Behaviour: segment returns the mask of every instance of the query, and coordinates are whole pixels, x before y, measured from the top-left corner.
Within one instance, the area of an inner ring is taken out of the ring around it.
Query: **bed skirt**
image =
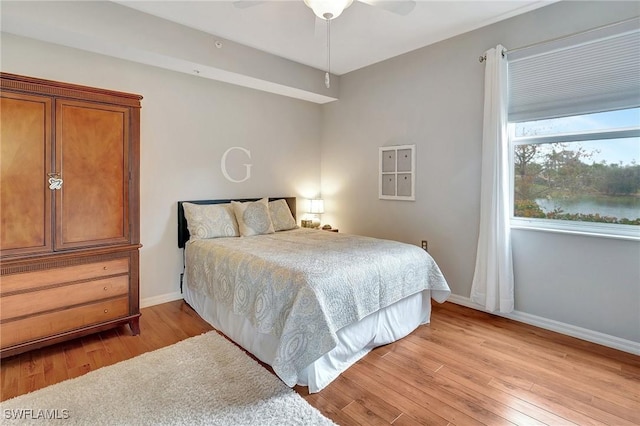
[[[319,392],[348,368],[374,348],[401,339],[423,324],[429,323],[431,312],[431,290],[426,290],[401,300],[381,310],[371,314],[356,323],[344,327],[337,332],[338,342],[337,346],[298,373],[297,385],[308,386],[310,393]],[[257,332],[255,328],[247,319],[234,313],[222,306],[216,306],[207,296],[194,291],[185,282],[184,291],[184,299],[204,320],[266,364],[271,365],[275,358],[278,345],[278,339],[271,335]]]

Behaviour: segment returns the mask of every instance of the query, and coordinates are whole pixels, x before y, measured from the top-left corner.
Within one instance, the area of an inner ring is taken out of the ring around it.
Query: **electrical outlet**
[[[428,244],[427,240],[422,240],[421,243],[421,248],[425,250],[426,251],[428,251]]]

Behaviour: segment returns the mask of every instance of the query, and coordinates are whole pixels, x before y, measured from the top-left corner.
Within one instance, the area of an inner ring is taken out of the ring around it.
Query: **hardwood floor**
[[[561,425],[577,424],[640,425],[640,357],[448,303],[434,306],[431,324],[420,328],[400,341],[374,350],[349,369],[320,393],[308,395],[305,388],[295,388],[308,402],[340,425],[397,425],[538,424]],[[181,300],[143,309],[141,320],[141,336],[131,336],[129,329],[124,327],[1,360],[1,401],[179,341],[213,329]]]

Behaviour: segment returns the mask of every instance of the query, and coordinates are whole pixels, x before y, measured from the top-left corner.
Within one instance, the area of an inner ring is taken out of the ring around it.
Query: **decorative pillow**
[[[274,231],[279,231],[288,230],[292,229],[297,228],[296,222],[287,203],[283,198],[282,199],[269,202],[269,210],[274,229]]]
[[[268,199],[264,198],[254,202],[240,202],[232,201],[231,203],[239,228],[241,236],[249,236],[274,233],[274,229],[269,212]]]
[[[205,239],[223,237],[236,237],[240,235],[237,222],[232,208],[230,204],[219,204],[201,205],[190,203],[183,203],[183,206],[191,239]]]

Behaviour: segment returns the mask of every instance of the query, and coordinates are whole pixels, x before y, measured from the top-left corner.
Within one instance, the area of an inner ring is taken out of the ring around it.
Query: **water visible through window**
[[[621,224],[640,226],[640,108],[510,124],[513,160],[514,217]]]

